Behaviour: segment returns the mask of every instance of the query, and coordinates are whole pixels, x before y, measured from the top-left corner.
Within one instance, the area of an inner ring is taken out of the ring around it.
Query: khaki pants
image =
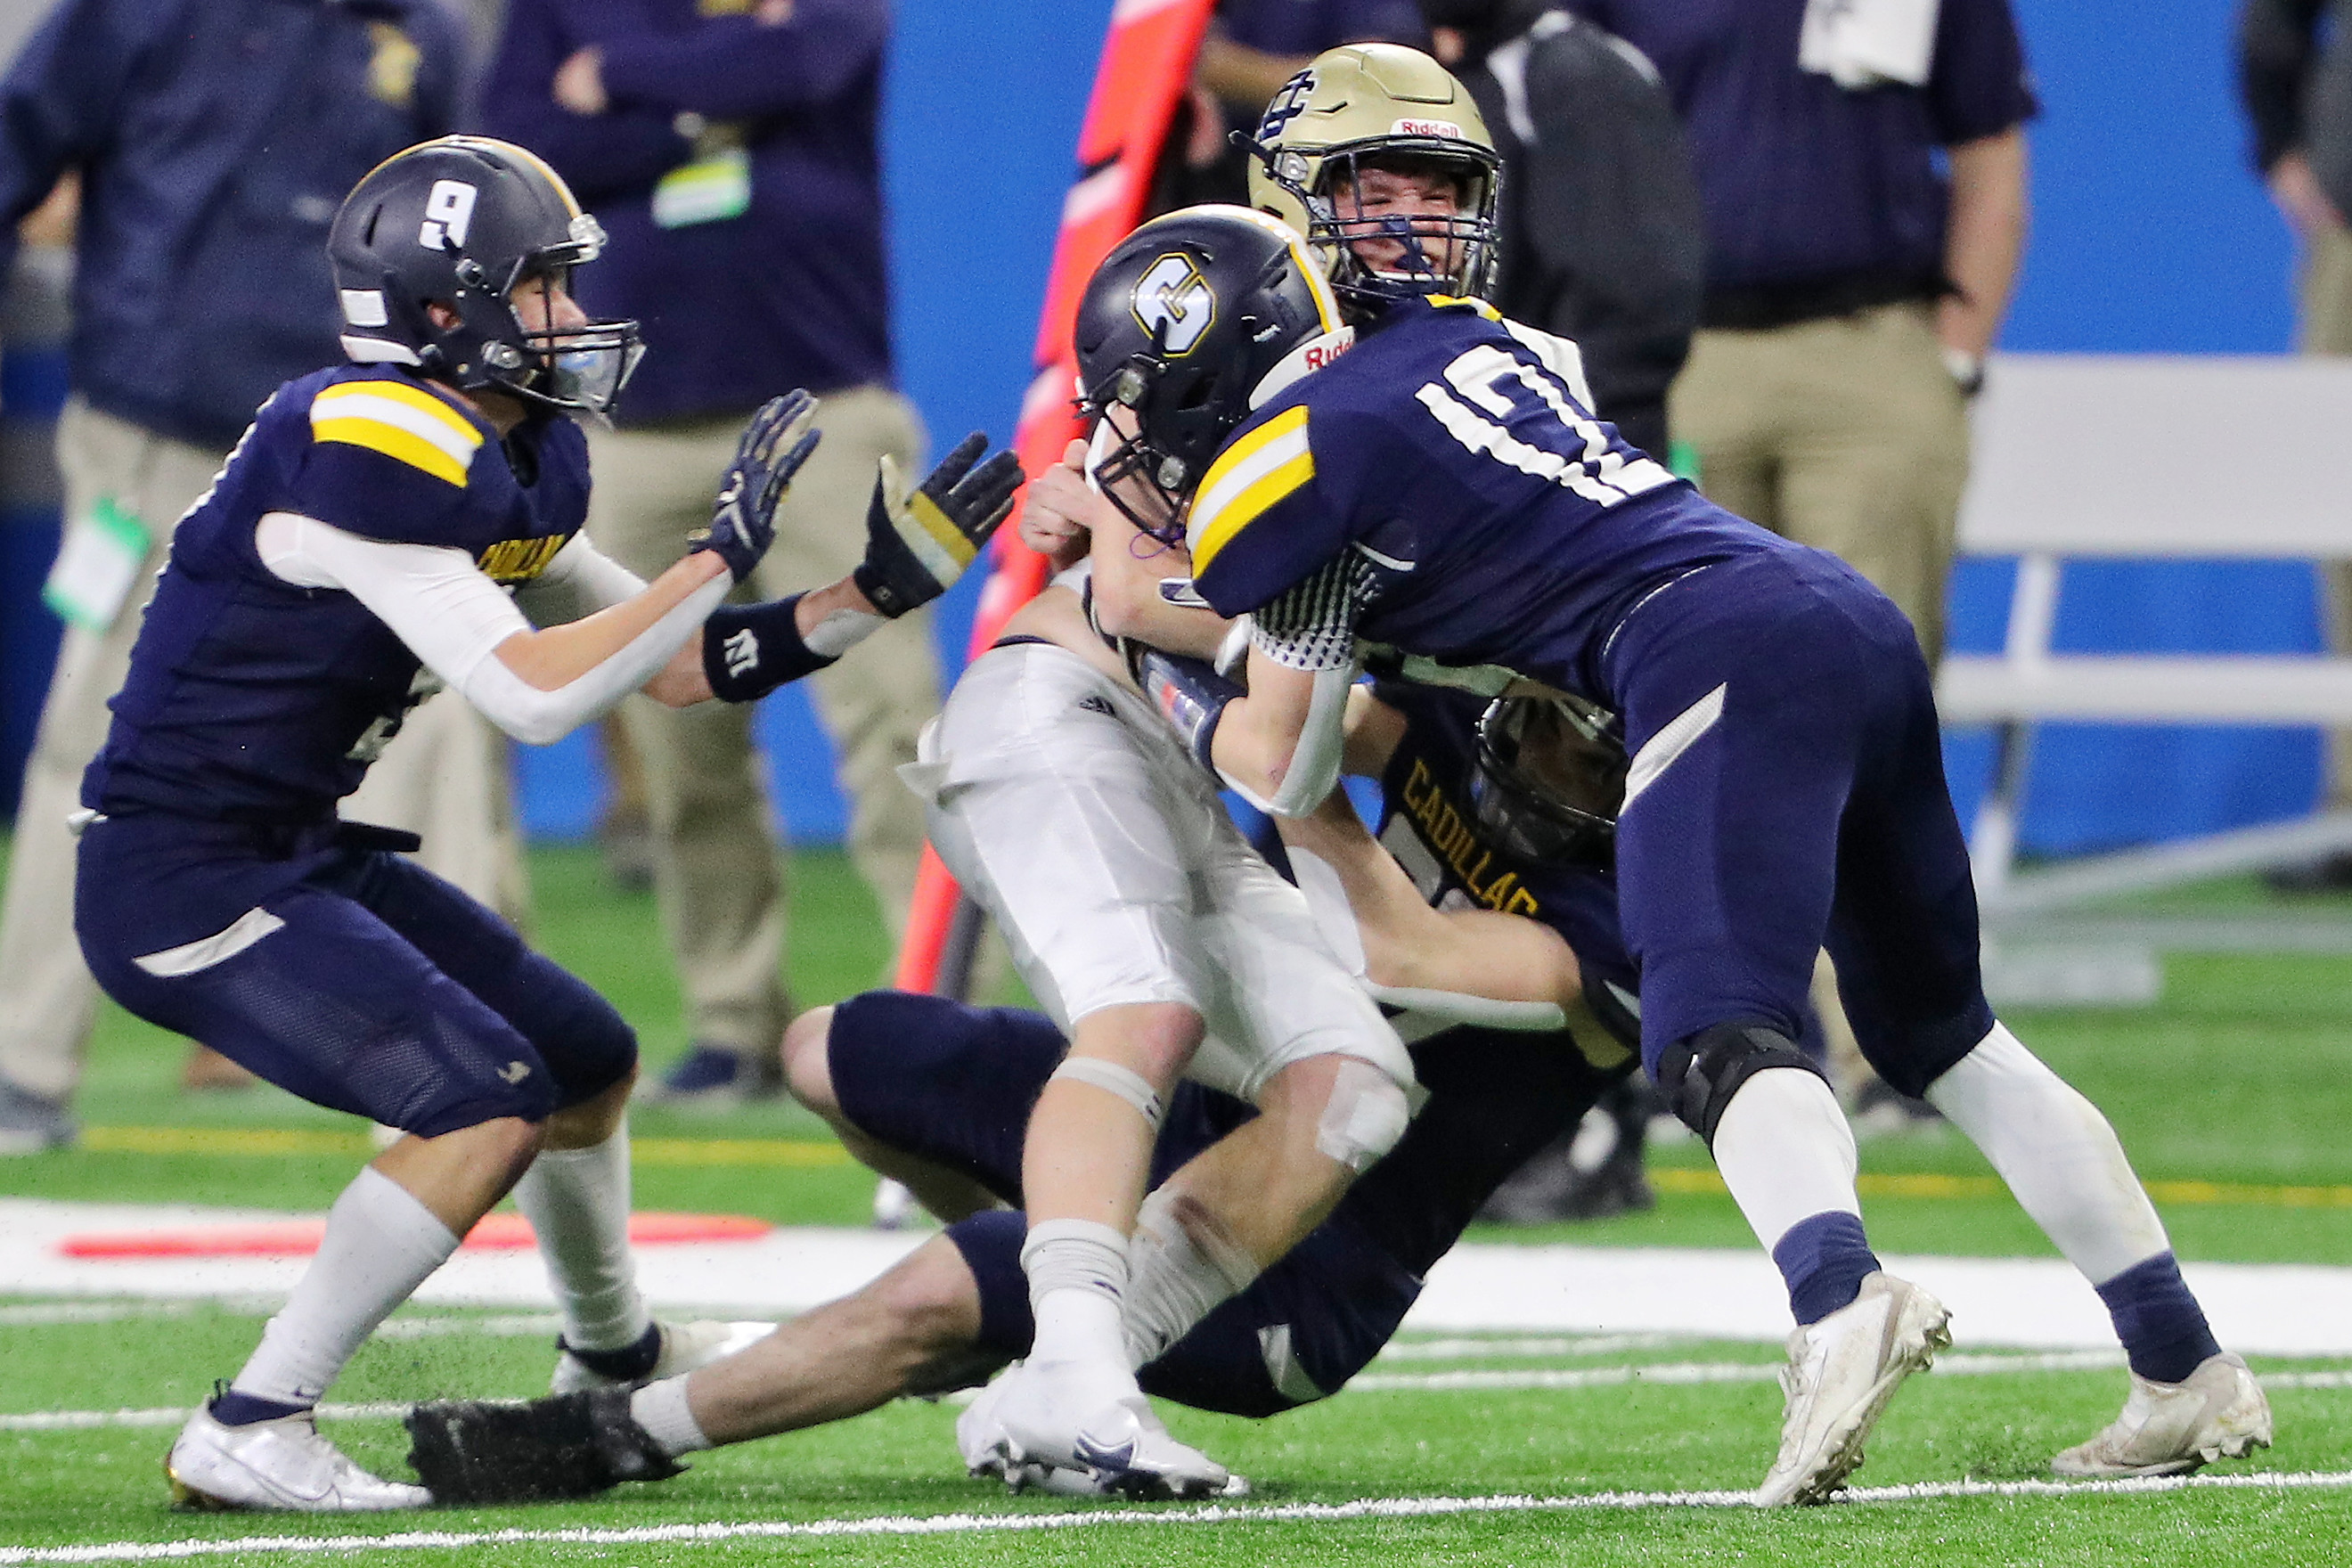
[[[1717,504],[1798,542],[1830,552],[1857,568],[1910,617],[1932,664],[1943,649],[1946,591],[1969,456],[1966,401],[1943,363],[1928,305],[1901,303],[1768,331],[1702,330],[1669,396],[1669,425],[1697,454],[1701,487]]]
[[[751,707],[711,703],[679,711],[635,697],[622,710],[646,776],[659,910],[685,994],[690,1039],[741,1052],[773,1050],[789,1016],[779,973],[785,932],[783,889],[766,792],[751,741]],[[940,706],[939,671],[926,613],[887,624],[839,664],[810,679],[817,713],[837,747],[840,780],[852,803],[849,850],[895,938],[902,931],[925,833],[920,803],[896,778],[896,767],[913,759],[919,728]],[[864,555],[865,519],[878,458],[887,452],[915,479],[924,437],[910,403],[887,389],[865,386],[824,397],[817,416],[824,438],[779,508],[776,539],[744,598],[770,598],[824,584],[846,574]],[[691,533],[704,528],[744,421],[734,416],[591,434],[594,485],[588,528],[599,548],[649,580],[678,560]]]
[[[172,526],[209,486],[226,455],[163,438],[73,399],[61,413],[56,441],[68,518],[83,517],[105,497],[147,523],[153,536],[138,590],[103,633],[73,626],[64,637],[24,780],[0,923],[0,1077],[39,1096],[65,1100],[78,1084],[98,992],[82,962],[72,924],[75,847],[67,819],[79,807],[81,773],[106,737],[111,715],[106,704],[123,683],[149,584],[166,561]],[[505,749],[499,736],[460,699],[445,693],[418,708],[342,810],[348,818],[420,831],[427,841],[419,861],[513,919],[529,902],[520,848],[512,828]]]
[[[2300,285],[2299,351],[2309,355],[2352,355],[2352,231],[2338,229],[2316,237],[2304,258]],[[2323,619],[2329,648],[2338,655],[2352,654],[2352,562],[2329,562],[2323,572]],[[2352,730],[2336,729],[2328,731],[2326,805],[2333,810],[2352,811]]]
[[[1948,584],[1969,455],[1966,399],[1946,368],[1927,304],[1895,304],[1767,331],[1700,331],[1669,398],[1669,426],[1697,453],[1700,486],[1712,500],[1787,537],[1836,554],[1889,595],[1910,619],[1931,665],[1943,652]],[[1832,970],[1823,954],[1811,994],[1829,1039],[1831,1076],[1849,1100],[1871,1076],[1840,1006]]]

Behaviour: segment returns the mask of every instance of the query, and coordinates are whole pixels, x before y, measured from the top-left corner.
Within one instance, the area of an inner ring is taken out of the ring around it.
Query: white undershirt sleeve
[[[584,532],[574,535],[539,575],[518,586],[516,597],[536,625],[544,626],[569,623],[629,600],[645,590],[646,584],[631,571],[600,552]]]
[[[562,687],[541,691],[515,674],[494,653],[509,637],[533,629],[509,596],[459,548],[373,541],[295,513],[268,513],[257,526],[256,543],[261,561],[275,575],[296,585],[347,591],[386,624],[446,686],[455,689],[503,731],[526,743],[547,744],[602,714],[659,672],[724,598],[730,583],[723,576],[713,579],[610,657]]]

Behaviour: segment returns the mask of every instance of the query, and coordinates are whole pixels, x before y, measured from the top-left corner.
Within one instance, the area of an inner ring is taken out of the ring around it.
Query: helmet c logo
[[[438,252],[463,247],[478,194],[477,186],[458,180],[436,180],[428,194],[418,242],[424,248]]]
[[[1256,141],[1271,145],[1276,142],[1289,121],[1306,110],[1318,83],[1318,73],[1310,67],[1295,74],[1276,93],[1269,102],[1257,129]]]
[[[1194,348],[1213,322],[1215,311],[1215,297],[1192,256],[1180,252],[1161,256],[1135,285],[1133,312],[1140,326],[1159,342],[1161,352],[1171,357],[1181,356]]]

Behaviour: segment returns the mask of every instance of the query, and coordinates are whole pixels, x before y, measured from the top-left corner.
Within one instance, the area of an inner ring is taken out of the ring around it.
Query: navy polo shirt
[[[1390,41],[1426,48],[1429,37],[1416,0],[1224,0],[1216,12],[1219,24],[1231,40],[1272,55],[1312,56],[1347,42]]]
[[[1934,292],[1941,276],[1948,191],[1936,150],[2003,132],[2038,112],[2009,0],[1941,0],[1928,82],[1918,88],[1893,84],[1855,92],[1797,66],[1805,0],[1564,0],[1565,5],[1634,44],[1655,64],[1687,129],[1700,185],[1708,244],[1707,281],[1711,300],[1724,290],[1830,282],[1857,275],[1917,279],[1922,294]]]

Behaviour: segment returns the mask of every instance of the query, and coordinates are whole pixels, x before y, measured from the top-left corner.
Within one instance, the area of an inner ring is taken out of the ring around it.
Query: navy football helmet
[[[1481,837],[1520,860],[1563,868],[1607,870],[1613,865],[1615,820],[1622,803],[1628,763],[1613,714],[1564,696],[1509,695],[1493,700],[1479,720],[1469,795]]]
[[[1078,305],[1074,335],[1083,416],[1095,426],[1113,408],[1125,408],[1129,424],[1094,469],[1104,493],[1142,531],[1165,543],[1182,542],[1181,509],[1229,435],[1274,391],[1343,350],[1349,339],[1332,292],[1296,232],[1266,215],[1234,205],[1207,205],[1178,210],[1145,224],[1116,247],[1097,268]]]
[[[610,410],[643,353],[636,322],[607,320],[569,328],[524,321],[509,295],[533,279],[569,289],[571,269],[599,256],[605,235],[551,167],[521,146],[488,138],[453,135],[412,146],[376,166],[348,195],[331,227],[329,245],[345,326],[340,342],[354,363],[400,363],[466,391],[498,390],[546,407],[601,413]],[[453,310],[458,321],[446,328],[435,324],[425,307],[434,302]]]

